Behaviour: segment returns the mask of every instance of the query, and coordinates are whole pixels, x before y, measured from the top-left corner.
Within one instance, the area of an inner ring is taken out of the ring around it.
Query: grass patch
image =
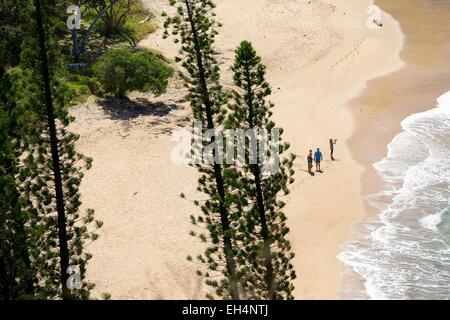
[[[144,7],[142,3],[139,1],[132,6],[131,10],[130,15],[125,25],[125,29],[129,29],[134,33],[135,41],[138,42],[144,39],[148,35],[154,32],[158,29],[158,25],[154,21],[155,15],[150,11]]]
[[[70,76],[62,80],[66,86],[67,90],[67,94],[69,98],[71,105],[84,103],[87,99],[93,92],[91,91],[89,83],[92,81],[92,78],[90,77],[78,74],[70,74]]]

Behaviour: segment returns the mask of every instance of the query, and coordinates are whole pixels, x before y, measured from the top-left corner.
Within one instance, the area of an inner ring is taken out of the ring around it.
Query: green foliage
[[[193,258],[188,255],[188,260],[205,265],[206,272],[199,270],[197,274],[203,276],[207,285],[213,288],[213,293],[208,293],[207,298],[292,299],[294,272],[291,262],[293,255],[287,235],[286,217],[282,211],[284,204],[279,198],[289,193],[288,185],[293,182],[293,155],[286,158],[280,157],[290,146],[286,143],[279,145],[277,156],[282,158],[280,168],[275,174],[268,176],[262,174],[263,163],[240,167],[216,163],[212,166],[205,163],[195,165],[201,173],[198,190],[207,196],[206,200],[193,202],[201,209],[201,214],[190,216],[191,223],[203,231],[199,232],[190,231],[190,235],[198,238],[208,246],[203,255]],[[187,71],[185,79],[189,91],[187,98],[191,104],[195,120],[201,122],[203,130],[223,128],[242,129],[266,129],[269,133],[276,125],[270,120],[272,104],[264,99],[272,92],[264,78],[265,69],[249,42],[243,42],[236,52],[236,59],[233,67],[236,88],[231,95],[224,90],[220,83],[219,66],[214,48],[214,41],[219,23],[214,20],[214,2],[209,0],[171,0],[170,4],[177,7],[177,14],[166,19],[164,37],[175,36],[175,42],[181,43],[181,54],[177,59]],[[204,140],[200,150],[192,150],[193,155],[206,146],[215,142]],[[231,113],[227,116],[226,107],[230,95],[233,99],[229,106]],[[269,140],[269,144],[278,145],[278,141]],[[251,153],[247,144],[246,153]]]
[[[111,8],[114,10],[107,10],[98,26],[98,30],[108,39],[124,39],[134,45],[139,41],[145,38],[145,36],[155,31],[157,27],[151,20],[154,16],[150,11],[145,8],[141,1],[137,0],[120,0]]]
[[[216,27],[220,26],[214,19],[214,5],[212,1],[204,0],[174,0],[169,3],[177,8],[177,14],[172,17],[167,17],[164,36],[166,37],[171,33],[175,38],[175,42],[181,42],[182,50],[177,60],[181,62],[187,73],[185,80],[189,91],[187,98],[191,105],[195,120],[201,123],[203,130],[217,128],[222,125],[225,117],[225,106],[227,102],[227,94],[220,84],[219,65],[216,58],[217,54],[214,48],[214,41],[217,34]],[[201,233],[190,233],[199,237],[202,242],[206,242],[208,246],[204,254],[197,257],[197,261],[210,271],[204,274],[206,284],[213,288],[217,297],[240,299],[239,278],[241,272],[236,259],[235,226],[234,222],[238,219],[239,214],[235,207],[236,200],[229,187],[225,182],[227,171],[226,165],[216,164],[201,164],[197,165],[200,174],[198,190],[205,194],[208,200],[200,202],[195,202],[200,208],[202,214],[190,218],[193,224],[206,230],[208,235]],[[213,141],[203,141],[203,146],[209,145]],[[214,296],[209,294],[209,299]]]
[[[151,20],[153,16],[144,6],[141,0],[80,0],[79,4],[81,8],[81,30],[71,30],[70,39],[66,36],[66,43],[70,48],[72,58],[74,62],[84,61],[88,62],[92,61],[104,51],[107,49],[108,45],[116,45],[126,43],[134,47],[141,40],[147,35],[155,31],[157,27],[155,23]],[[67,6],[74,4],[69,1],[65,1]]]
[[[294,255],[291,250],[291,246],[286,237],[289,230],[286,225],[286,217],[282,210],[284,203],[278,199],[290,193],[288,187],[294,180],[293,162],[296,156],[292,155],[282,158],[283,153],[289,149],[289,144],[280,142],[282,131],[280,128],[280,141],[268,141],[271,146],[278,145],[278,154],[270,154],[270,156],[280,157],[280,167],[276,172],[269,175],[261,174],[265,164],[259,161],[255,164],[245,164],[239,168],[235,168],[235,173],[240,179],[233,179],[236,191],[245,201],[243,206],[244,214],[241,223],[246,231],[242,240],[242,255],[239,256],[241,264],[246,264],[249,270],[247,278],[242,279],[241,283],[248,297],[254,299],[293,299],[292,294],[294,287],[292,282],[296,277],[291,260]],[[236,50],[235,61],[232,69],[234,73],[234,81],[236,88],[233,92],[233,102],[230,106],[231,112],[227,119],[227,127],[243,129],[265,129],[269,132],[276,127],[271,119],[273,104],[265,100],[271,93],[271,89],[265,78],[265,66],[261,63],[261,59],[248,41],[243,41]],[[246,154],[250,153],[249,144],[246,144]],[[268,148],[269,151],[277,148]]]
[[[105,37],[107,37],[120,34],[123,30],[127,19],[131,11],[131,6],[136,1],[130,0],[106,0],[106,4],[111,4],[108,10],[105,11],[101,18],[104,23],[104,30],[103,30]]]
[[[83,213],[79,213],[80,201],[79,186],[84,173],[91,165],[92,160],[77,152],[74,145],[79,136],[65,129],[72,120],[67,111],[70,89],[58,80],[64,78],[64,73],[60,63],[58,45],[58,24],[54,10],[58,10],[62,2],[55,0],[41,0],[41,16],[44,28],[45,50],[49,64],[43,63],[40,46],[38,30],[34,6],[29,2],[22,5],[21,16],[27,23],[23,24],[17,39],[20,43],[20,55],[15,61],[1,60],[0,127],[1,142],[0,161],[1,183],[0,194],[1,211],[0,216],[0,236],[2,243],[0,254],[0,281],[1,295],[6,299],[50,299],[61,298],[64,284],[62,274],[68,274],[61,268],[62,254],[60,233],[65,233],[69,265],[78,265],[80,270],[81,288],[71,290],[71,297],[77,299],[87,299],[94,285],[85,280],[87,262],[92,256],[84,250],[85,246],[98,237],[95,230],[103,224],[94,220],[94,211],[90,209]],[[56,147],[51,140],[49,114],[44,94],[45,82],[43,70],[49,70],[52,107],[55,115]],[[56,208],[55,178],[56,172],[52,164],[54,159],[58,160],[62,186],[63,219],[61,219],[60,210]],[[1,57],[9,48],[2,44],[0,48]],[[56,148],[59,154],[55,157]]]
[[[117,97],[123,97],[127,92],[135,90],[145,91],[149,90],[156,94],[162,93],[165,89],[168,83],[168,77],[172,74],[172,69],[163,61],[155,55],[148,51],[144,50],[116,49],[107,52],[99,59],[93,67],[94,74],[98,79],[106,93],[111,94]]]
[[[14,0],[1,0],[0,5],[0,48],[2,49],[0,52],[0,63],[2,66],[11,65],[17,65],[21,50],[20,48],[23,35],[23,30],[21,26],[24,22],[23,17],[27,10],[30,10],[30,6],[25,2],[18,2]]]
[[[95,92],[100,92],[100,88],[95,86],[95,80],[92,80],[88,78],[89,79],[84,79],[80,81],[68,81],[63,84],[66,86],[67,92],[67,97],[71,102],[72,103],[76,103],[84,101],[87,96],[88,96],[90,92],[94,92],[90,89],[92,88],[94,90],[98,90]],[[91,86],[88,85],[91,84]]]
[[[37,273],[35,269],[31,267],[30,256],[29,252],[34,248],[37,232],[31,233],[25,225],[31,212],[24,209],[25,203],[18,190],[19,186],[16,178],[20,168],[18,157],[21,153],[21,142],[26,136],[31,117],[30,113],[15,101],[22,98],[15,94],[15,83],[19,82],[23,77],[16,67],[20,61],[21,48],[24,37],[24,32],[21,25],[32,8],[28,3],[15,3],[11,1],[2,1],[2,13],[0,17],[2,27],[0,30],[0,168],[0,299],[26,299],[32,297],[34,292],[33,288]]]
[[[103,293],[102,296],[102,300],[111,300],[111,294],[109,293]]]
[[[124,28],[126,33],[131,35],[136,43],[142,40],[148,35],[156,31],[157,27],[156,23],[152,21],[154,15],[148,10],[144,6],[141,1],[136,1],[132,3],[130,13],[128,18],[125,23]]]
[[[10,75],[5,71],[2,64],[2,75],[0,85],[0,190],[0,299],[12,299],[21,298],[33,293],[33,279],[36,274],[30,267],[30,262],[28,253],[28,249],[33,243],[28,235],[24,225],[28,213],[23,210],[23,204],[20,198],[16,177],[19,170],[19,164],[16,158],[17,142],[18,139],[13,137],[20,137],[25,133],[18,124],[20,116],[16,113],[17,109],[12,100],[11,93],[12,95]]]
[[[86,83],[88,88],[89,88],[89,91],[93,94],[100,97],[103,95],[103,92],[101,84],[96,78],[89,78]]]

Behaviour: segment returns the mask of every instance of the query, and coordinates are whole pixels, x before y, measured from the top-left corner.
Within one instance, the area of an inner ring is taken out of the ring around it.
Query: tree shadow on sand
[[[117,99],[109,98],[100,100],[98,104],[109,117],[114,120],[122,120],[126,121],[143,116],[147,116],[164,117],[177,108],[177,104],[167,104],[161,101],[151,102],[144,98],[139,98],[132,100],[126,97],[126,98]]]
[[[163,293],[165,292],[164,287],[167,286],[167,282],[161,282],[161,274],[157,274],[153,273],[151,269],[148,269],[146,273],[147,280],[149,285],[152,289],[153,295],[150,299],[162,300],[173,299],[174,297],[177,299],[182,299],[197,300],[202,299],[205,292],[204,283],[204,279],[199,276],[196,276],[195,280],[182,274],[177,270],[170,264],[166,262],[164,270],[168,271],[169,278],[165,280],[169,280],[176,283],[176,286],[173,288],[178,290],[177,295],[181,294],[184,296],[167,296]]]

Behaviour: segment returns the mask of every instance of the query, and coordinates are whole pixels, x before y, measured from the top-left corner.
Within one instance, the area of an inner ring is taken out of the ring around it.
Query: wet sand
[[[397,1],[378,0],[376,4],[393,15],[399,22],[405,37],[405,44],[399,56],[406,65],[398,71],[370,81],[365,91],[350,103],[355,119],[355,131],[348,144],[356,161],[367,168],[362,177],[363,185],[362,195],[366,195],[379,191],[382,186],[371,164],[383,159],[386,155],[386,146],[401,129],[400,122],[409,115],[433,108],[436,104],[436,98],[450,89],[450,46],[447,41],[450,37],[450,2],[442,1],[409,0]],[[404,5],[407,1],[409,6]]]
[[[363,197],[383,190],[385,185],[377,174],[372,165],[385,157],[387,153],[387,146],[397,134],[401,132],[401,121],[412,114],[434,108],[436,104],[436,98],[450,90],[450,46],[447,41],[450,37],[450,2],[441,0],[430,1],[422,0],[401,0],[397,1],[377,0],[376,4],[382,9],[390,13],[399,23],[405,38],[405,44],[399,56],[405,64],[400,70],[390,74],[370,81],[367,88],[355,99],[351,101],[350,105],[355,121],[355,130],[348,142],[349,147],[353,157],[364,169],[361,178],[361,193]],[[346,269],[344,281],[357,278],[356,283],[357,289],[343,283],[346,293],[341,297],[350,298],[358,297],[356,292],[361,289],[362,281],[352,272]],[[377,215],[378,211],[365,200],[365,210],[369,216]]]

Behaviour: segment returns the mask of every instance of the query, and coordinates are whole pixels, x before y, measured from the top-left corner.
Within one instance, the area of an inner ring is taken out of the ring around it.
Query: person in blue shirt
[[[319,148],[317,148],[317,150],[314,155],[314,159],[316,164],[316,171],[318,172],[322,172],[321,167],[321,161],[323,160],[323,156]]]

